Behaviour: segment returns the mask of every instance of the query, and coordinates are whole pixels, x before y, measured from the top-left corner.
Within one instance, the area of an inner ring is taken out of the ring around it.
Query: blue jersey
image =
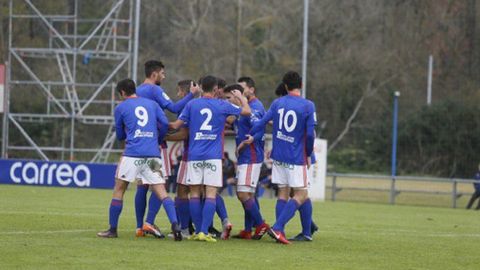
[[[223,135],[226,118],[230,115],[238,116],[242,110],[237,106],[233,105],[226,101],[214,98],[203,97],[191,101],[186,106],[179,118],[189,127],[189,136],[188,161],[192,161],[214,159],[222,159],[223,153]]]
[[[256,98],[248,102],[252,112],[251,117],[241,116],[235,121],[234,126],[236,130],[236,142],[237,146],[244,140],[246,139],[246,135],[249,134],[252,127],[254,123],[259,121],[265,114],[265,110],[263,104]],[[265,130],[263,127],[260,132],[256,136],[260,137],[251,144],[244,147],[244,149],[240,152],[237,160],[238,164],[244,164],[259,163],[263,162],[264,158],[264,136]]]
[[[314,134],[314,128],[316,123],[315,106],[312,102],[301,97],[290,94],[275,100],[263,118],[255,124],[251,132],[257,140],[257,133],[271,120],[273,120],[273,127],[272,138],[273,136],[271,158],[276,161],[283,162],[290,164],[302,165],[306,164],[307,157],[311,155],[313,148],[315,135]]]
[[[154,101],[160,106],[162,110],[166,109],[173,113],[180,113],[188,102],[193,99],[193,94],[190,93],[180,100],[178,102],[174,103],[160,86],[152,84],[148,84],[144,83],[137,87],[136,92],[137,96],[146,98]]]
[[[173,113],[180,113],[184,108],[187,103],[194,98],[192,93],[188,94],[183,98],[174,104],[172,101],[162,88],[158,85],[144,83],[137,87],[136,92],[137,96],[149,99],[154,101],[160,106],[162,110],[168,110]],[[158,140],[162,148],[166,149],[167,147],[166,141]]]
[[[119,140],[126,140],[125,152],[122,155],[132,157],[160,157],[158,145],[158,140],[164,137],[168,129],[168,120],[159,106],[151,100],[139,97],[133,97],[125,100],[116,107],[114,112],[116,129],[116,135]]]

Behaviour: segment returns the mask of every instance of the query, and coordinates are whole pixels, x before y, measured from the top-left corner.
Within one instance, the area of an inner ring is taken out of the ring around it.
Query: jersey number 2
[[[148,123],[148,114],[145,108],[141,106],[139,106],[135,108],[135,115],[138,119],[137,124],[143,127]]]
[[[200,128],[200,130],[206,130],[210,131],[212,130],[212,126],[209,124],[212,118],[212,112],[211,110],[207,108],[204,108],[199,112],[203,115],[207,115],[206,119],[205,119]]]

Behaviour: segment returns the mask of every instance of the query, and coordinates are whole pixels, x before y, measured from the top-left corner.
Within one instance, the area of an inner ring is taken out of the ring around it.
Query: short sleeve
[[[188,126],[188,125],[190,118],[191,103],[188,103],[182,111],[178,119],[182,120],[184,123],[184,124]]]

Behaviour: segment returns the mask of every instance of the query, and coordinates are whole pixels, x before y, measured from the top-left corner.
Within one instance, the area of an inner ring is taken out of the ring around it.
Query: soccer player
[[[310,199],[307,199],[298,209],[302,227],[302,231],[293,238],[287,239],[290,241],[312,241],[313,239],[312,237],[315,232],[318,231],[318,227],[312,219],[312,204]],[[284,96],[289,94],[283,83],[280,83],[275,90],[275,94],[279,97]],[[281,211],[286,203],[287,202],[283,200],[278,200],[276,210],[276,218],[278,219]],[[312,165],[316,163],[315,155],[313,149],[310,157],[311,161],[311,167],[307,170],[311,178],[313,167]],[[293,197],[293,192],[290,191],[290,197]]]
[[[154,60],[149,60],[144,65],[146,79],[137,89],[137,95],[154,101],[164,110],[168,110],[173,113],[180,113],[188,102],[193,99],[196,92],[198,92],[198,87],[190,89],[189,93],[176,103],[173,103],[169,97],[164,91],[160,85],[165,78],[165,67],[162,62]],[[148,190],[148,185],[138,185],[135,197],[135,206],[137,223],[136,236],[143,236],[145,232],[159,238],[165,237],[154,223],[155,218],[161,206],[161,201],[153,193],[150,197],[148,211],[145,223],[143,221],[146,208],[146,198]],[[171,174],[171,169],[170,160],[167,151],[167,143],[161,140],[161,153],[163,162],[162,167],[164,177],[168,178]]]
[[[274,225],[268,231],[269,235],[280,243],[287,244],[291,243],[285,238],[284,231],[285,224],[294,216],[296,210],[308,199],[308,178],[307,169],[310,164],[310,157],[313,150],[314,139],[315,113],[315,107],[313,103],[305,99],[300,96],[302,78],[297,72],[289,71],[284,76],[282,81],[288,91],[288,95],[279,98],[275,100],[263,118],[255,124],[251,131],[252,136],[245,142],[250,144],[253,140],[258,138],[258,134],[268,121],[273,120],[273,138],[271,159],[273,160],[272,177],[272,182],[278,185],[279,191],[277,205],[277,210],[279,207],[278,203],[282,200],[287,202],[279,212],[279,215]],[[294,195],[289,201],[289,188],[293,189]]]
[[[226,81],[224,79],[217,77],[218,83],[218,88],[215,94],[215,97],[221,99],[225,99],[224,94],[224,89],[226,86]]]
[[[168,121],[164,113],[156,103],[148,99],[137,97],[135,88],[135,84],[131,79],[126,79],[121,81],[117,84],[116,89],[124,101],[116,107],[114,114],[117,139],[126,141],[125,149],[117,167],[113,197],[110,206],[109,230],[103,232],[99,232],[96,236],[107,238],[114,238],[118,237],[117,229],[119,217],[123,207],[123,197],[129,183],[136,181],[140,176],[144,184],[149,184],[156,195],[163,203],[169,219],[171,223],[171,227],[176,241],[182,240],[182,238],[176,217],[174,203],[168,195],[165,189],[165,180],[157,168],[161,166],[160,153],[158,146],[158,139],[162,140],[168,129]]]
[[[212,76],[205,76],[202,80],[202,84],[203,94],[201,98],[189,102],[178,119],[174,122],[170,123],[170,128],[177,129],[186,123],[189,129],[189,142],[187,172],[187,177],[186,182],[190,189],[190,213],[197,232],[191,239],[210,242],[216,242],[215,238],[208,234],[208,228],[212,223],[216,205],[217,188],[222,186],[222,174],[223,134],[226,118],[231,115],[250,115],[250,108],[246,99],[238,90],[232,93],[242,101],[242,108],[231,104],[223,100],[214,98],[218,85],[217,79]],[[205,201],[202,209],[200,196],[205,186]]]
[[[180,162],[179,167],[177,174],[177,196],[175,199],[175,203],[183,237],[190,237],[189,227],[190,221],[189,198],[189,188],[186,184],[187,167],[188,153],[188,137],[183,140],[183,149],[182,158]],[[177,97],[182,98],[188,94],[191,85],[193,81],[191,80],[184,80],[177,83]]]
[[[252,113],[250,117],[241,116],[234,124],[236,130],[237,160],[237,197],[242,204],[245,214],[245,227],[235,238],[260,240],[269,227],[264,221],[260,212],[260,209],[255,196],[256,187],[258,183],[260,172],[264,157],[264,129],[259,132],[259,139],[253,143],[245,147],[244,141],[254,123],[263,117],[265,110],[262,103],[256,97],[254,80],[249,77],[243,77],[238,80],[239,84],[228,86],[224,91],[227,98],[235,103],[234,98],[231,92],[236,89],[242,92],[249,102]],[[257,227],[253,236],[251,230],[253,226]]]

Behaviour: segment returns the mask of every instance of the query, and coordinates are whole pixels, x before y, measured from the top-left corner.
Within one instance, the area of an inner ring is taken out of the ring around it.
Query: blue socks
[[[177,217],[176,215],[175,206],[173,200],[169,197],[167,197],[160,202],[163,203],[163,204],[169,220],[171,224],[178,223]]]
[[[306,236],[310,236],[311,238],[312,215],[312,203],[310,199],[307,199],[299,208],[300,215],[302,227],[302,234]]]
[[[190,215],[194,224],[195,228],[195,233],[197,234],[201,231],[202,221],[202,205],[201,201],[199,197],[191,197],[189,201],[189,203]]]
[[[181,226],[181,230],[189,228],[190,214],[189,199],[186,199],[176,198],[175,202],[176,204],[176,210],[177,208],[179,222]]]
[[[287,203],[287,201],[282,199],[278,199],[276,204],[275,213],[276,220],[278,220],[284,208]]]
[[[245,228],[244,231],[249,232],[253,231],[252,230],[253,225],[254,221],[250,213],[251,212],[246,209],[245,210],[245,206],[243,206],[244,208],[245,217],[244,218],[244,224]],[[243,205],[243,203],[241,204]]]
[[[143,224],[143,219],[145,214],[146,206],[146,200],[147,194],[149,187],[148,185],[137,185],[137,190],[135,196],[135,211],[137,226],[137,228],[142,228]]]
[[[299,206],[298,202],[294,199],[290,199],[286,204],[281,212],[280,216],[279,217],[276,221],[276,222],[272,228],[276,231],[280,231],[283,232],[286,224],[295,214],[295,213],[299,207]]]
[[[156,216],[158,213],[162,204],[162,201],[158,198],[154,192],[152,192],[149,199],[148,210],[147,215],[146,222],[150,224],[154,224]]]
[[[228,216],[225,204],[223,198],[219,195],[217,193],[216,198],[216,212],[222,223],[226,218],[227,220]]]
[[[208,234],[208,230],[213,221],[213,217],[215,213],[216,207],[216,199],[214,198],[205,198],[205,200],[202,213],[201,232]]]
[[[110,206],[109,213],[109,218],[110,230],[112,231],[116,231],[118,224],[119,217],[121,213],[123,206],[123,201],[121,200],[116,199],[112,199]]]
[[[249,212],[250,216],[253,221],[253,225],[256,226],[257,226],[263,223],[263,219],[261,215],[258,207],[256,203],[254,198],[250,198],[242,203],[246,212]]]

